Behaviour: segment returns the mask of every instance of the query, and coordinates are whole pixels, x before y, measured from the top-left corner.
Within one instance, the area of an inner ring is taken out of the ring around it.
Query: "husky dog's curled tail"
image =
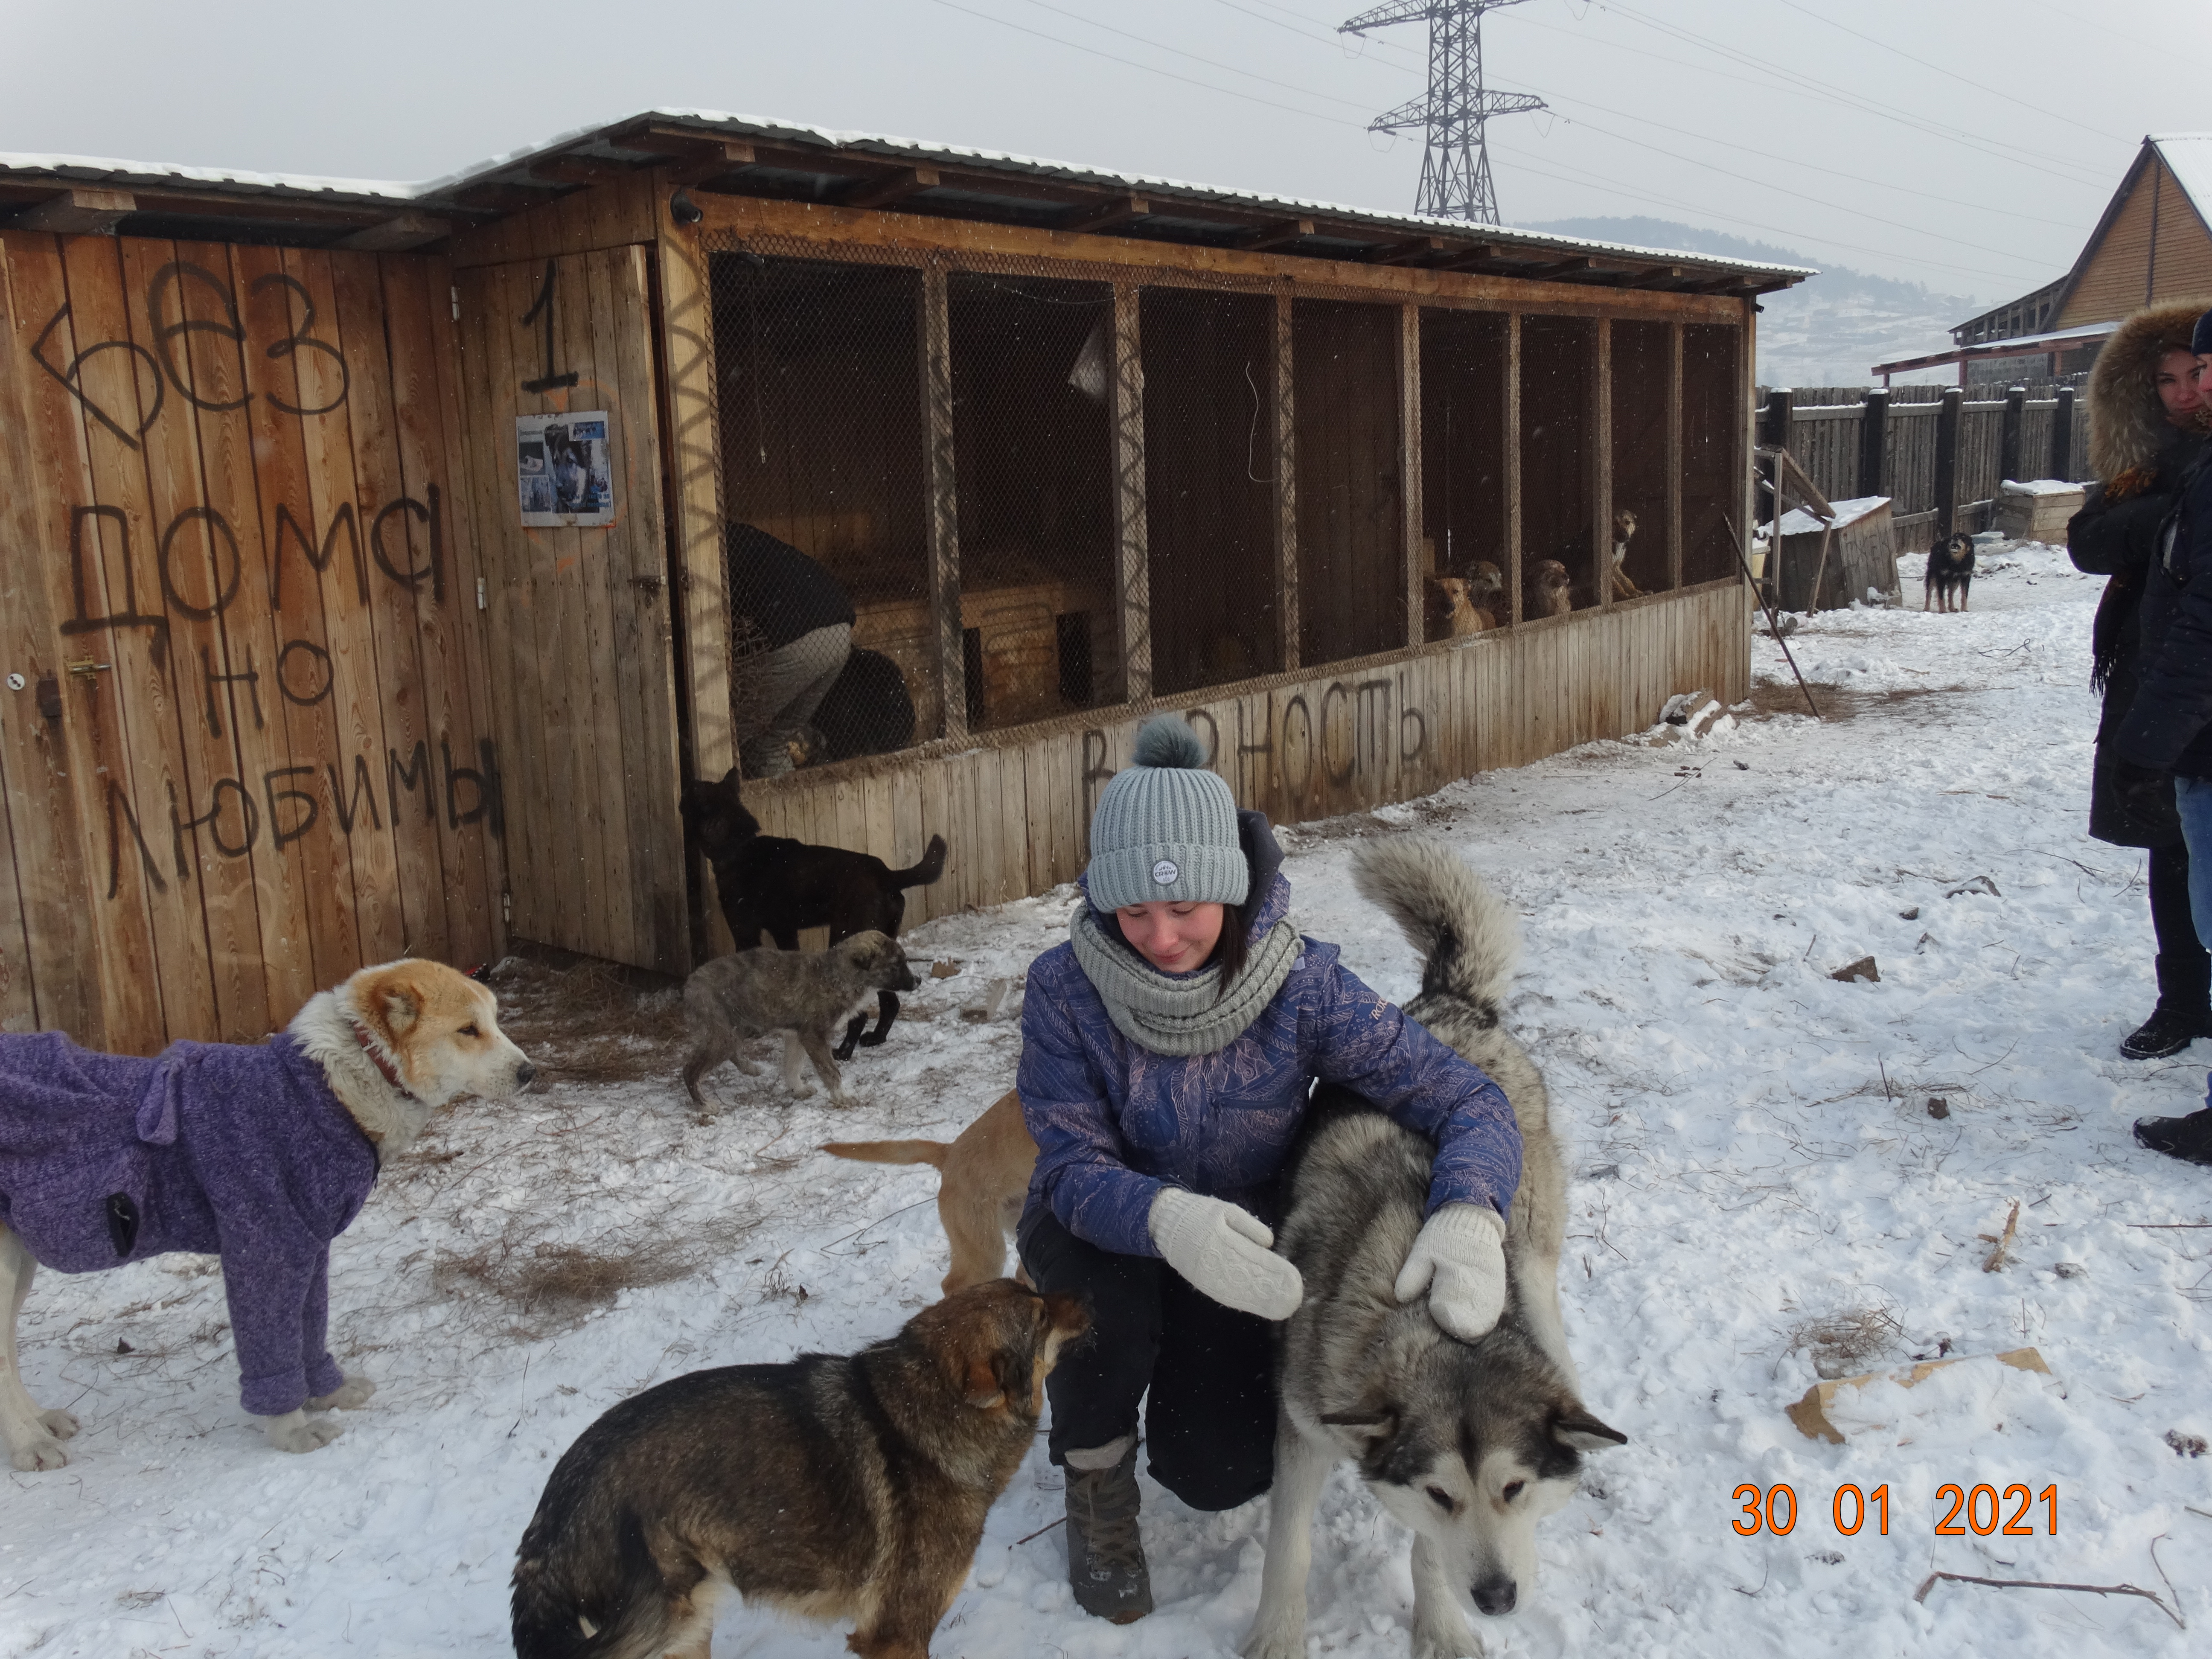
[[[1402,834],[1363,845],[1353,858],[1352,878],[1359,894],[1393,917],[1424,961],[1423,997],[1447,996],[1468,1006],[1483,1027],[1496,1027],[1519,954],[1519,931],[1514,915],[1452,848],[1437,840]]]

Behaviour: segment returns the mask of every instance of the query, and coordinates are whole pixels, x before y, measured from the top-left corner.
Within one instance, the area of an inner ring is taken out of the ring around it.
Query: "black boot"
[[[2179,1117],[2138,1120],[2134,1126],[2134,1137],[2139,1144],[2148,1149],[2194,1164],[2212,1165],[2212,1109],[2206,1109]]]
[[[1135,1474],[1136,1445],[1133,1438],[1117,1462],[1109,1468],[1086,1470],[1067,1466],[1065,1493],[1070,1580],[1077,1603],[1088,1613],[1127,1625],[1153,1610],[1153,1605],[1139,1527],[1140,1495]]]
[[[2149,1018],[2122,1041],[2119,1050],[2124,1057],[2136,1060],[2162,1058],[2179,1053],[2200,1036],[2212,1034],[2212,1021],[2203,1011],[2175,1006],[2162,1000]]]

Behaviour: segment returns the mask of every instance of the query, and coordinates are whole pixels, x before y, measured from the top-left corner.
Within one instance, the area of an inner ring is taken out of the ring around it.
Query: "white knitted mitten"
[[[1195,1288],[1222,1304],[1270,1320],[1285,1319],[1298,1308],[1303,1297],[1303,1280],[1295,1265],[1272,1252],[1273,1233],[1262,1222],[1232,1203],[1173,1188],[1163,1188],[1148,1212],[1148,1230],[1164,1259]]]
[[[1488,1206],[1458,1201],[1441,1207],[1424,1224],[1396,1280],[1395,1292],[1401,1304],[1411,1302],[1426,1291],[1432,1318],[1445,1332],[1469,1342],[1488,1333],[1501,1317],[1506,1297],[1507,1273],[1503,1245],[1504,1223],[1498,1212]]]

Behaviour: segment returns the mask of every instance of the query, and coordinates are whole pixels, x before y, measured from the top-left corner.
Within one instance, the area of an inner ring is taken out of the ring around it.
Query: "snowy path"
[[[2212,1513],[2211,1461],[2177,1455],[2166,1432],[2212,1436],[2212,1232],[2142,1225],[2212,1219],[2212,1175],[2135,1149],[2129,1121],[2198,1103],[2212,1042],[2165,1065],[2123,1061],[2115,1044],[2154,1001],[2141,856],[2086,840],[2088,621],[2098,589],[2051,549],[1985,559],[1969,617],[1851,611],[1810,623],[1791,641],[1810,677],[1850,690],[1850,719],[1761,718],[1681,748],[1608,744],[1450,787],[1426,802],[1289,835],[1297,915],[1389,996],[1416,988],[1412,956],[1348,889],[1349,838],[1413,823],[1458,843],[1523,915],[1528,949],[1510,1018],[1546,1069],[1575,1175],[1565,1315],[1594,1410],[1632,1436],[1542,1532],[1543,1583],[1516,1616],[1481,1624],[1493,1653],[2182,1656],[2212,1619]],[[1066,895],[917,929],[915,953],[967,964],[920,992],[890,1045],[855,1064],[856,1110],[785,1105],[727,1071],[713,1081],[734,1109],[701,1127],[664,1082],[559,1087],[503,1110],[470,1103],[389,1177],[335,1254],[336,1351],[383,1385],[336,1445],[301,1459],[270,1454],[240,1412],[218,1278],[194,1258],[38,1285],[23,1324],[33,1391],[88,1420],[68,1470],[11,1477],[0,1517],[0,1655],[413,1656],[506,1652],[505,1580],[550,1460],[617,1398],[687,1368],[859,1346],[933,1297],[943,1266],[931,1173],[842,1165],[805,1150],[832,1134],[951,1133],[1012,1082],[1017,1030],[958,1016],[1061,934]],[[1058,1531],[1059,1480],[1039,1450],[995,1510],[972,1577],[933,1646],[941,1659],[1231,1655],[1255,1602],[1266,1504],[1201,1516],[1148,1486],[1146,1526],[1160,1612],[1119,1630],[1072,1609]],[[1340,1473],[1323,1502],[1312,1592],[1315,1652],[1400,1659],[1412,1601],[1404,1535]],[[2057,1382],[1980,1364],[1863,1401],[1846,1445],[1804,1439],[1782,1413],[1816,1378],[1794,1328],[1856,1309],[1896,1322],[1883,1366],[1948,1341],[1967,1356],[2034,1345]],[[451,1270],[455,1261],[529,1262],[541,1243],[641,1252],[667,1277],[567,1325]],[[2058,1531],[1936,1539],[1943,1483],[2057,1487]],[[2167,1595],[2148,1548],[2156,1538],[2191,1636],[2146,1601],[1945,1584],[1911,1601],[1929,1571],[2143,1587]],[[717,1635],[722,1659],[830,1659],[844,1636],[738,1610]],[[1792,1483],[1802,1516],[1789,1537],[1734,1534],[1739,1484]],[[1838,1535],[1830,1497],[1843,1482],[1890,1490],[1889,1534]],[[1987,1274],[1981,1263],[2013,1200],[2022,1203],[2016,1264]],[[1871,953],[1881,983],[1837,983],[1831,970]],[[1761,679],[1783,675],[1778,652],[1759,643]]]

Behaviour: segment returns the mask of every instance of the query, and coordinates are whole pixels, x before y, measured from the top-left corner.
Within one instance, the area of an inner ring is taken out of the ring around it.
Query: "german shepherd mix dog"
[[[1923,586],[1923,612],[1929,609],[1931,599],[1939,612],[1966,611],[1975,562],[1974,544],[1970,535],[1955,534],[1934,544],[1928,556]]]
[[[906,888],[934,884],[942,875],[947,848],[942,836],[933,836],[916,866],[894,871],[873,855],[762,835],[757,821],[741,801],[738,771],[733,767],[718,784],[695,780],[684,783],[678,808],[688,836],[710,861],[723,914],[739,951],[758,947],[765,933],[784,951],[796,951],[800,930],[827,926],[831,945],[870,929],[896,937],[903,921]],[[866,1017],[854,1018],[835,1054],[839,1060],[850,1060],[857,1047],[881,1045],[898,1013],[897,996],[886,988],[878,994],[877,1025],[865,1036]]]
[[[556,1464],[521,1541],[513,1578],[512,1634],[518,1659],[707,1659],[717,1605],[732,1589],[747,1601],[822,1620],[854,1620],[848,1646],[866,1659],[927,1659],[930,1638],[968,1573],[988,1510],[1020,1465],[1036,1436],[1046,1378],[1064,1344],[1088,1330],[1089,1316],[1077,1297],[1037,1294],[1002,1279],[961,1291],[921,1312],[897,1334],[850,1357],[809,1353],[789,1364],[736,1366],[684,1375],[619,1404],[588,1428]]]
[[[1361,893],[1390,914],[1425,958],[1422,990],[1405,1011],[1492,1077],[1515,1107],[1524,1157],[1505,1236],[1510,1290],[1505,1313],[1494,1330],[1470,1345],[1444,1334],[1423,1303],[1400,1305],[1393,1285],[1422,1222],[1435,1148],[1342,1088],[1320,1088],[1285,1168],[1285,1212],[1275,1247],[1301,1270],[1306,1297],[1281,1330],[1279,1376],[1281,1412],[1261,1604],[1242,1652],[1249,1659],[1304,1659],[1312,1514],[1331,1466],[1349,1458],[1384,1509],[1414,1532],[1413,1650],[1418,1659],[1480,1654],[1455,1592],[1488,1615],[1511,1612],[1536,1575],[1535,1523],[1569,1500],[1584,1453],[1626,1442],[1583,1407],[1559,1311],[1555,1273],[1564,1235],[1565,1195],[1561,1153],[1548,1128],[1547,1091],[1534,1062],[1500,1024],[1500,1006],[1517,950],[1510,915],[1454,852],[1437,842],[1401,836],[1363,848],[1353,875]]]
[[[265,1046],[176,1042],[154,1059],[88,1053],[58,1032],[0,1036],[0,1429],[16,1470],[58,1469],[80,1424],[67,1411],[40,1409],[21,1381],[14,1326],[39,1265],[67,1273],[94,1271],[179,1250],[220,1256],[246,1412],[260,1417],[268,1443],[285,1452],[313,1451],[342,1431],[326,1412],[365,1404],[374,1382],[343,1373],[325,1348],[329,1245],[361,1210],[386,1157],[409,1146],[439,1109],[462,1094],[509,1099],[533,1078],[532,1064],[498,1029],[493,994],[450,967],[429,960],[407,959],[361,969],[336,988],[316,994]]]
[[[692,972],[684,988],[684,1011],[691,1047],[681,1075],[690,1097],[703,1112],[714,1109],[698,1087],[705,1073],[726,1060],[747,1075],[759,1075],[760,1068],[739,1052],[743,1042],[780,1030],[787,1033],[782,1068],[784,1085],[794,1095],[808,1092],[798,1073],[797,1053],[803,1048],[836,1105],[847,1104],[841,1073],[827,1038],[856,1006],[864,1006],[870,994],[916,989],[919,983],[898,941],[872,929],[853,936],[822,952],[789,953],[765,949],[742,950],[709,962]]]

